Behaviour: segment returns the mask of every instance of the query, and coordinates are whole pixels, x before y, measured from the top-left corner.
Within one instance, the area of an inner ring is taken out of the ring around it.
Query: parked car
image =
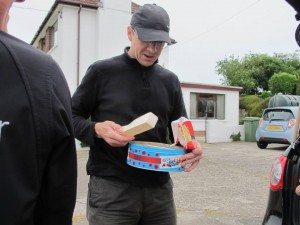
[[[290,145],[274,162],[270,174],[270,184],[269,197],[268,202],[263,221],[263,225],[300,225],[300,196],[296,195],[295,190],[299,184],[300,174],[300,148],[299,131],[295,142]],[[296,20],[300,20],[300,0],[286,0],[297,12],[296,16]],[[295,38],[298,45],[300,46],[300,24],[295,33]]]
[[[300,225],[300,197],[295,194],[295,188],[299,185],[300,173],[300,150],[299,135],[294,144],[290,145],[274,162],[270,174],[270,184],[269,197],[267,206],[263,222],[263,225]]]
[[[256,131],[256,136],[257,146],[262,149],[264,149],[271,143],[291,144],[297,115],[298,111],[298,107],[294,106],[285,106],[281,107],[266,108],[263,113],[260,119],[259,118],[259,123],[258,127]]]

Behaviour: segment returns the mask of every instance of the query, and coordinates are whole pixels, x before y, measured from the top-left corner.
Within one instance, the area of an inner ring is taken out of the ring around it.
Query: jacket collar
[[[125,47],[124,52],[124,54],[126,58],[130,63],[137,64],[143,68],[145,69],[149,69],[151,68],[158,63],[158,60],[155,61],[151,66],[147,67],[144,66],[139,63],[136,59],[129,56],[128,51],[130,48],[131,47]]]

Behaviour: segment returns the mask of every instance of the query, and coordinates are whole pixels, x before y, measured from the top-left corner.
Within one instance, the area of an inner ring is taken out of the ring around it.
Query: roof
[[[232,91],[236,91],[240,92],[244,89],[242,87],[228,86],[213,85],[209,84],[192,83],[185,82],[181,82],[181,87],[185,88],[189,88],[206,89],[219,90]]]
[[[99,7],[100,7],[101,0],[55,0],[55,1],[52,6],[45,18],[38,29],[30,44],[33,45],[33,44],[49,19],[55,11],[55,10],[58,5],[58,4],[71,5],[80,7],[96,9]]]
[[[54,4],[57,3],[72,5],[72,4],[76,5],[80,5],[88,7],[89,6],[94,8],[98,8],[100,6],[100,2],[102,1],[96,0],[56,0]]]

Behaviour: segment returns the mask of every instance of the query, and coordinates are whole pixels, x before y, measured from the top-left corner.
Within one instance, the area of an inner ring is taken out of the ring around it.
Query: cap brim
[[[134,28],[137,33],[140,40],[145,41],[163,41],[169,44],[171,44],[171,39],[170,41],[169,33],[163,30],[149,29],[138,27],[136,27]]]

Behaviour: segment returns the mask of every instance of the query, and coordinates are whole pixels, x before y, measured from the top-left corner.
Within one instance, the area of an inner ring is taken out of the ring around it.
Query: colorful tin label
[[[149,144],[149,142],[143,144],[143,142],[137,144],[133,142],[130,143],[128,151],[127,164],[138,168],[152,170],[156,171],[175,172],[180,172],[185,170],[181,165],[181,163],[176,162],[177,157],[178,158],[187,152],[183,149],[173,148],[171,146],[165,145],[165,147],[162,147],[162,144],[154,143]]]

